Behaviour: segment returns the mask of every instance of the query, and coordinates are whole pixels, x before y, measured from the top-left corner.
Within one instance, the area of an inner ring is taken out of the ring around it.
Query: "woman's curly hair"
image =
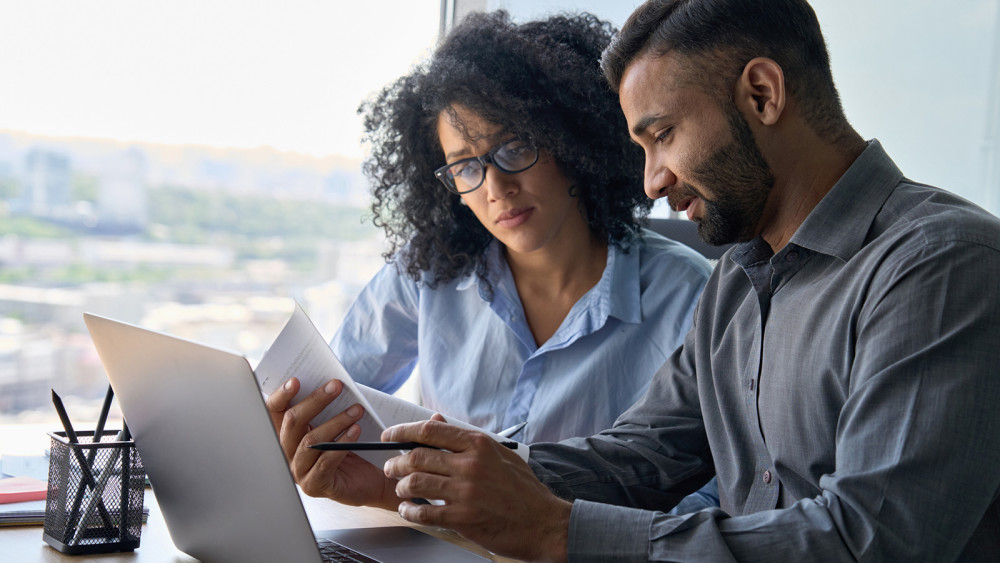
[[[562,173],[569,177],[592,232],[627,250],[639,231],[639,226],[653,204],[642,192],[642,152],[628,138],[626,123],[616,97],[600,74],[599,60],[615,29],[590,14],[556,16],[527,24],[513,24],[506,12],[473,13],[456,26],[426,62],[361,105],[358,112],[364,115],[365,137],[373,152],[363,167],[373,183],[373,223],[385,231],[390,246],[385,258],[398,257],[407,274],[416,281],[424,280],[432,287],[473,271],[483,278],[485,271],[485,251],[493,237],[468,208],[439,182],[432,172],[446,163],[437,133],[438,115],[458,104],[509,134],[528,137],[553,157]]]

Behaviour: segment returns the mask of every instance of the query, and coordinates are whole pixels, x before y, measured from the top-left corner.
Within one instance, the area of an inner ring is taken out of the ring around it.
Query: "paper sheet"
[[[344,390],[341,395],[316,416],[310,423],[316,427],[356,403],[365,408],[365,414],[359,422],[362,432],[358,441],[381,441],[381,433],[387,426],[430,419],[434,412],[430,410],[396,397],[354,382],[326,341],[299,305],[254,371],[262,392],[269,396],[291,377],[298,377],[301,388],[292,401],[293,406],[333,378],[343,382]],[[382,467],[385,461],[401,452],[355,452],[378,467]],[[459,420],[445,419],[451,424],[483,432],[483,430]],[[518,444],[517,452],[523,459],[527,459],[528,445]],[[498,440],[507,440],[498,435],[485,432]]]
[[[371,404],[365,398],[326,342],[300,306],[296,305],[295,311],[279,335],[263,357],[254,372],[261,389],[265,395],[270,395],[292,376],[300,380],[300,389],[290,404],[298,404],[315,390],[332,379],[339,379],[344,385],[343,393],[311,421],[313,427],[318,426],[355,404],[360,404],[366,412],[358,423],[362,431],[359,441],[380,441],[381,432],[386,428]],[[399,453],[377,452],[358,452],[362,457],[378,467],[382,467],[386,460]]]

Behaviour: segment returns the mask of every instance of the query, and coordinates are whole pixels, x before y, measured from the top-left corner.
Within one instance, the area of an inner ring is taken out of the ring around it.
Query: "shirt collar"
[[[638,241],[632,244],[628,253],[615,244],[609,244],[608,257],[608,264],[597,286],[603,288],[607,279],[608,291],[601,291],[601,298],[608,301],[608,315],[630,323],[638,323],[642,322],[640,278],[640,256],[642,242]]]
[[[455,285],[456,290],[467,290],[475,288],[483,301],[492,302],[491,293],[487,285],[491,287],[493,292],[498,291],[513,292],[512,296],[516,295],[513,279],[503,254],[503,248],[499,241],[493,239],[484,251],[486,260],[485,279],[480,279],[476,272],[471,272],[456,280]]]
[[[626,253],[617,244],[609,244],[607,263],[599,281],[583,298],[592,301],[587,309],[597,314],[592,321],[600,326],[609,315],[626,322],[636,323],[641,322],[640,279],[640,261],[641,243],[631,244],[630,252]],[[499,242],[494,240],[486,250],[486,279],[492,286],[494,291],[508,291],[516,294],[509,268],[503,256],[502,247]],[[465,290],[476,287],[484,301],[489,301],[489,295],[483,282],[477,278],[476,273],[469,273],[457,282],[456,289]]]
[[[498,241],[492,240],[485,251],[486,261],[486,279],[495,289],[503,277],[508,269],[503,259],[501,247]],[[481,297],[486,301],[489,301],[485,286],[475,272],[470,272],[455,281],[455,286],[456,290],[467,290],[473,288],[477,288]]]
[[[862,248],[868,232],[878,213],[903,177],[902,173],[884,150],[878,140],[871,140],[866,148],[807,217],[791,238],[791,243],[819,252],[837,257],[846,262]]]

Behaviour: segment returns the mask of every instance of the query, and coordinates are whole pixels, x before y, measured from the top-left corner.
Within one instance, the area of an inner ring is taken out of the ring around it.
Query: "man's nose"
[[[661,162],[657,159],[647,156],[646,161],[644,175],[644,190],[649,198],[655,200],[667,196],[669,190],[677,181],[677,177],[665,163]]]

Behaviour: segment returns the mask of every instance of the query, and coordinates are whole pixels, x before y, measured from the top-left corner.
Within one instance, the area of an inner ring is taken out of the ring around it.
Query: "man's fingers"
[[[448,491],[449,478],[443,476],[421,472],[407,475],[396,483],[395,494],[401,498],[430,498],[442,500],[447,502],[452,499],[450,494],[458,491]]]
[[[481,515],[475,510],[469,510],[470,504],[461,500],[452,503],[447,499],[439,499],[445,501],[446,505],[432,504],[419,504],[410,500],[403,501],[398,505],[397,510],[401,517],[408,521],[419,524],[454,529],[471,526],[475,527],[474,523],[482,520]],[[436,498],[432,495],[423,496],[419,495],[408,496],[402,498]]]
[[[480,432],[470,430],[448,424],[442,421],[433,420],[397,425],[386,429],[381,436],[382,441],[416,442],[455,452],[463,451],[472,444],[477,442],[480,437],[489,438]]]
[[[428,504],[418,504],[408,501],[404,501],[398,505],[398,512],[401,517],[407,521],[423,525],[447,528],[446,519],[449,511],[444,507],[436,506]]]
[[[395,479],[400,479],[416,472],[422,472],[436,475],[451,476],[455,473],[451,465],[454,461],[454,456],[447,452],[431,448],[416,448],[404,454],[389,459],[384,465],[383,469],[386,476]]]

